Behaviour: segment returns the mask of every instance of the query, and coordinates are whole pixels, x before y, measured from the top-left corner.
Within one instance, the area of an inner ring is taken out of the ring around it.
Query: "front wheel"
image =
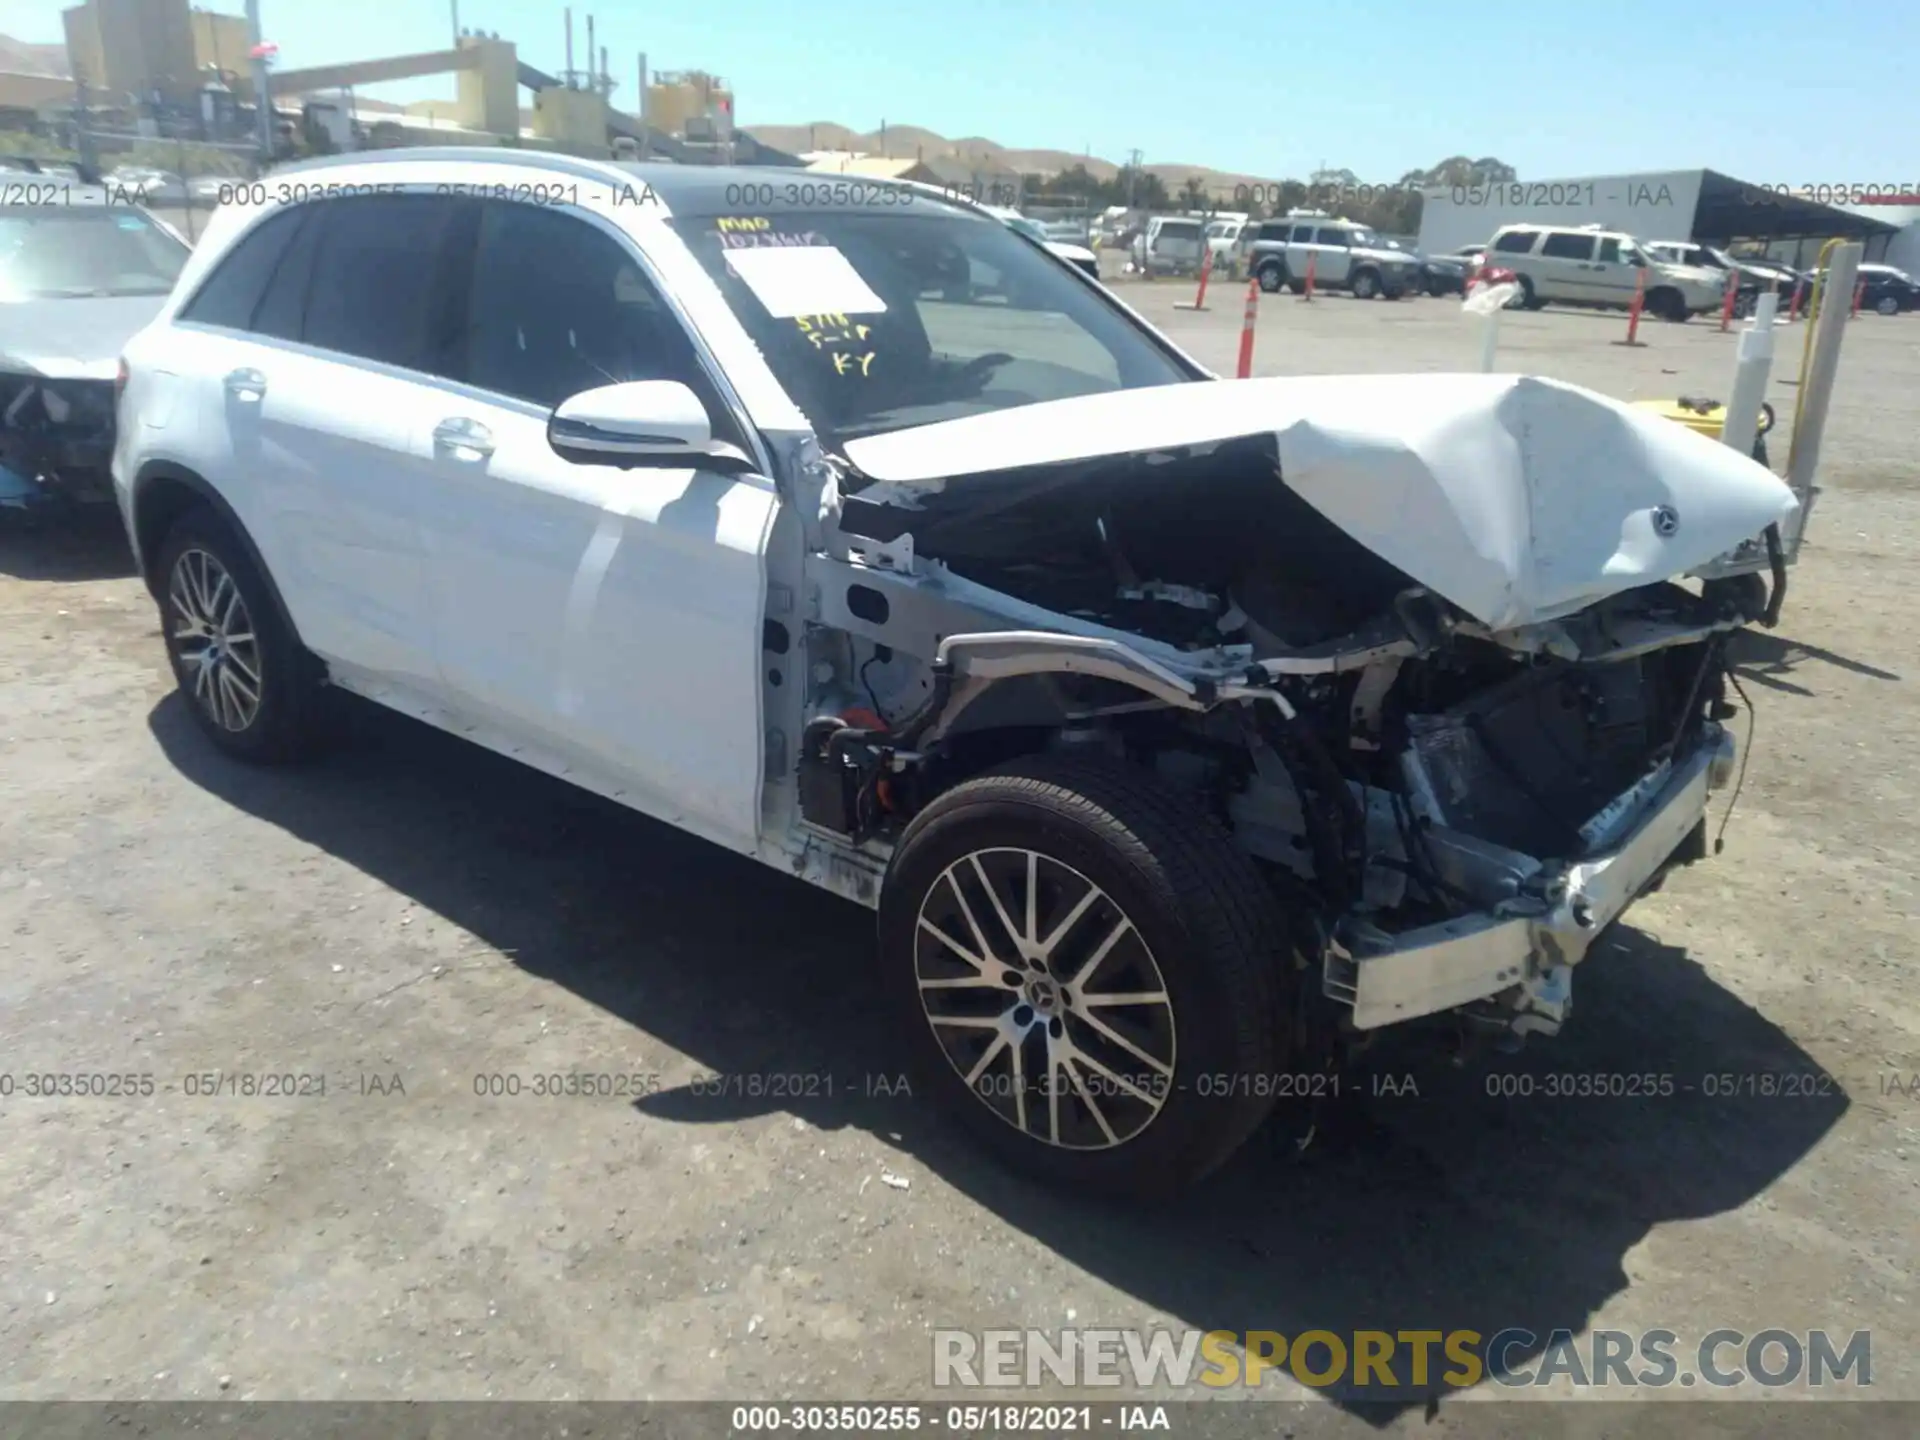
[[[1380,293],[1380,285],[1377,275],[1369,270],[1362,270],[1352,277],[1351,293],[1357,300],[1370,300]]]
[[[915,818],[901,839],[882,892],[878,927],[884,980],[915,1070],[934,1096],[974,1134],[1020,1170],[1097,1194],[1162,1195],[1202,1176],[1224,1161],[1272,1110],[1296,964],[1273,893],[1220,825],[1181,793],[1145,771],[1072,756],[1039,756],[1014,762],[944,793]]]
[[[1287,277],[1284,267],[1278,264],[1261,265],[1257,273],[1260,287],[1266,293],[1278,293],[1286,282]]]
[[[282,615],[259,569],[232,529],[209,508],[195,507],[179,517],[166,534],[156,557],[162,635],[180,693],[199,727],[220,751],[248,761],[271,762],[301,758],[321,740],[319,664],[301,645]]]
[[[1874,306],[1876,313],[1885,316],[1890,316],[1898,313],[1900,309],[1900,302],[1895,297],[1887,296],[1880,299]]]

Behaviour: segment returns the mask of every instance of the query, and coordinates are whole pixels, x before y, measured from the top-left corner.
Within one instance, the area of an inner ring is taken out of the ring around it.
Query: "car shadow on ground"
[[[34,512],[0,509],[0,574],[28,581],[79,582],[130,577],[135,574],[135,564],[117,508],[112,505],[91,505]]]
[[[1749,679],[1768,688],[1803,696],[1815,693],[1788,677],[1803,673],[1811,661],[1871,679],[1899,683],[1903,678],[1898,674],[1774,632],[1746,629],[1735,633],[1730,640],[1729,653],[1742,679]]]
[[[1792,1099],[1715,1096],[1707,1075],[1819,1074],[1810,1056],[1684,952],[1624,926],[1601,940],[1580,973],[1578,1016],[1558,1039],[1458,1068],[1415,1036],[1374,1057],[1321,1139],[1300,1155],[1289,1140],[1263,1135],[1179,1205],[1129,1209],[1044,1189],[1004,1172],[920,1100],[862,1082],[901,1070],[870,976],[876,961],[870,915],[824,893],[409,720],[355,705],[348,744],[309,768],[269,771],[232,763],[211,751],[176,695],[152,711],[151,733],[189,781],[358,869],[721,1076],[834,1076],[834,1094],[792,1101],[668,1091],[639,1104],[650,1122],[699,1127],[771,1112],[791,1112],[822,1128],[857,1127],[911,1154],[965,1195],[1184,1328],[1280,1332],[1433,1329],[1576,1331],[1627,1282],[1622,1259],[1656,1224],[1717,1214],[1749,1202],[1806,1155],[1849,1105],[1837,1082]],[[1371,1420],[1434,1401],[1429,1392],[1329,1396]],[[1519,1344],[1507,1357],[1517,1367],[1541,1347]]]

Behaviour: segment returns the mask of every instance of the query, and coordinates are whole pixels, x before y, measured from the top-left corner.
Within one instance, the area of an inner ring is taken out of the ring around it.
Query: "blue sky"
[[[915,123],[949,136],[984,135],[1008,145],[1083,150],[1116,161],[1138,147],[1149,161],[1193,163],[1275,177],[1301,177],[1323,162],[1378,182],[1458,153],[1499,156],[1527,179],[1707,165],[1758,183],[1920,185],[1920,151],[1909,97],[1920,43],[1920,5],[1841,0],[1812,9],[1778,0],[1694,6],[1649,0],[1466,0],[1351,0],[1333,6],[1230,2],[1203,7],[1139,0],[902,0],[860,8],[766,0],[667,5],[574,4],[579,63],[589,8],[617,79],[616,103],[631,107],[638,51],[657,69],[708,68],[736,86],[739,123]],[[439,48],[451,37],[450,0],[261,0],[266,36],[280,45],[283,66],[302,66]],[[564,64],[563,5],[519,0],[460,0],[460,22],[516,40],[523,60],[552,71]],[[0,0],[0,34],[53,43],[62,37],[58,0]],[[387,100],[451,97],[450,78],[366,91]],[[240,12],[242,0],[211,7]]]

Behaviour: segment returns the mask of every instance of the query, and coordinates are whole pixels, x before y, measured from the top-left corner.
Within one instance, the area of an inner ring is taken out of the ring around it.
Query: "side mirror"
[[[565,459],[578,463],[664,467],[698,467],[737,470],[751,467],[751,458],[734,446],[714,439],[707,409],[689,386],[676,381],[632,381],[594,388],[566,398],[548,419],[548,444]]]

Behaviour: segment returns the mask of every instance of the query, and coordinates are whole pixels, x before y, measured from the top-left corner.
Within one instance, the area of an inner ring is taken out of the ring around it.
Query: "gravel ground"
[[[1920,319],[1864,317],[1849,328],[1819,509],[1781,626],[1744,646],[1758,719],[1752,766],[1718,860],[1681,873],[1578,971],[1578,1014],[1561,1038],[1481,1062],[1497,1077],[1626,1070],[1674,1076],[1669,1098],[1495,1099],[1481,1074],[1390,1051],[1376,1064],[1395,1080],[1298,1159],[1260,1141],[1179,1209],[1124,1212],[1042,1191],[1000,1173],[893,1082],[899,1064],[872,994],[869,917],[822,894],[409,722],[365,712],[353,745],[307,771],[257,772],[215,757],[170,692],[152,609],[109,522],[0,531],[0,1072],[151,1075],[151,1095],[0,1101],[0,1395],[15,1399],[931,1398],[931,1329],[1080,1326],[1252,1329],[1552,1328],[1872,1330],[1874,1395],[1920,1401],[1914,1286],[1920,1107],[1914,863],[1920,850],[1919,487],[1913,469]],[[1448,369],[1473,364],[1478,342],[1455,302],[1264,298],[1255,361],[1259,373]],[[1622,317],[1549,312],[1505,317],[1502,362],[1633,398],[1723,389],[1734,343],[1707,323],[1643,326],[1644,349],[1618,348]],[[1275,1377],[1276,1433],[1706,1434],[1692,1407],[1481,1406],[1499,1387],[1364,1416]],[[1125,285],[1124,292],[1207,364],[1231,371],[1245,286],[1216,287],[1209,313],[1174,312],[1187,283]],[[562,1071],[637,1077],[638,1099],[478,1095],[475,1078]],[[323,1095],[197,1094],[209,1075],[324,1077]],[[1706,1075],[1826,1076],[1794,1096],[1709,1098]],[[691,1084],[707,1074],[800,1077],[778,1094],[699,1095]],[[1800,331],[1785,332],[1771,397],[1789,412]]]

